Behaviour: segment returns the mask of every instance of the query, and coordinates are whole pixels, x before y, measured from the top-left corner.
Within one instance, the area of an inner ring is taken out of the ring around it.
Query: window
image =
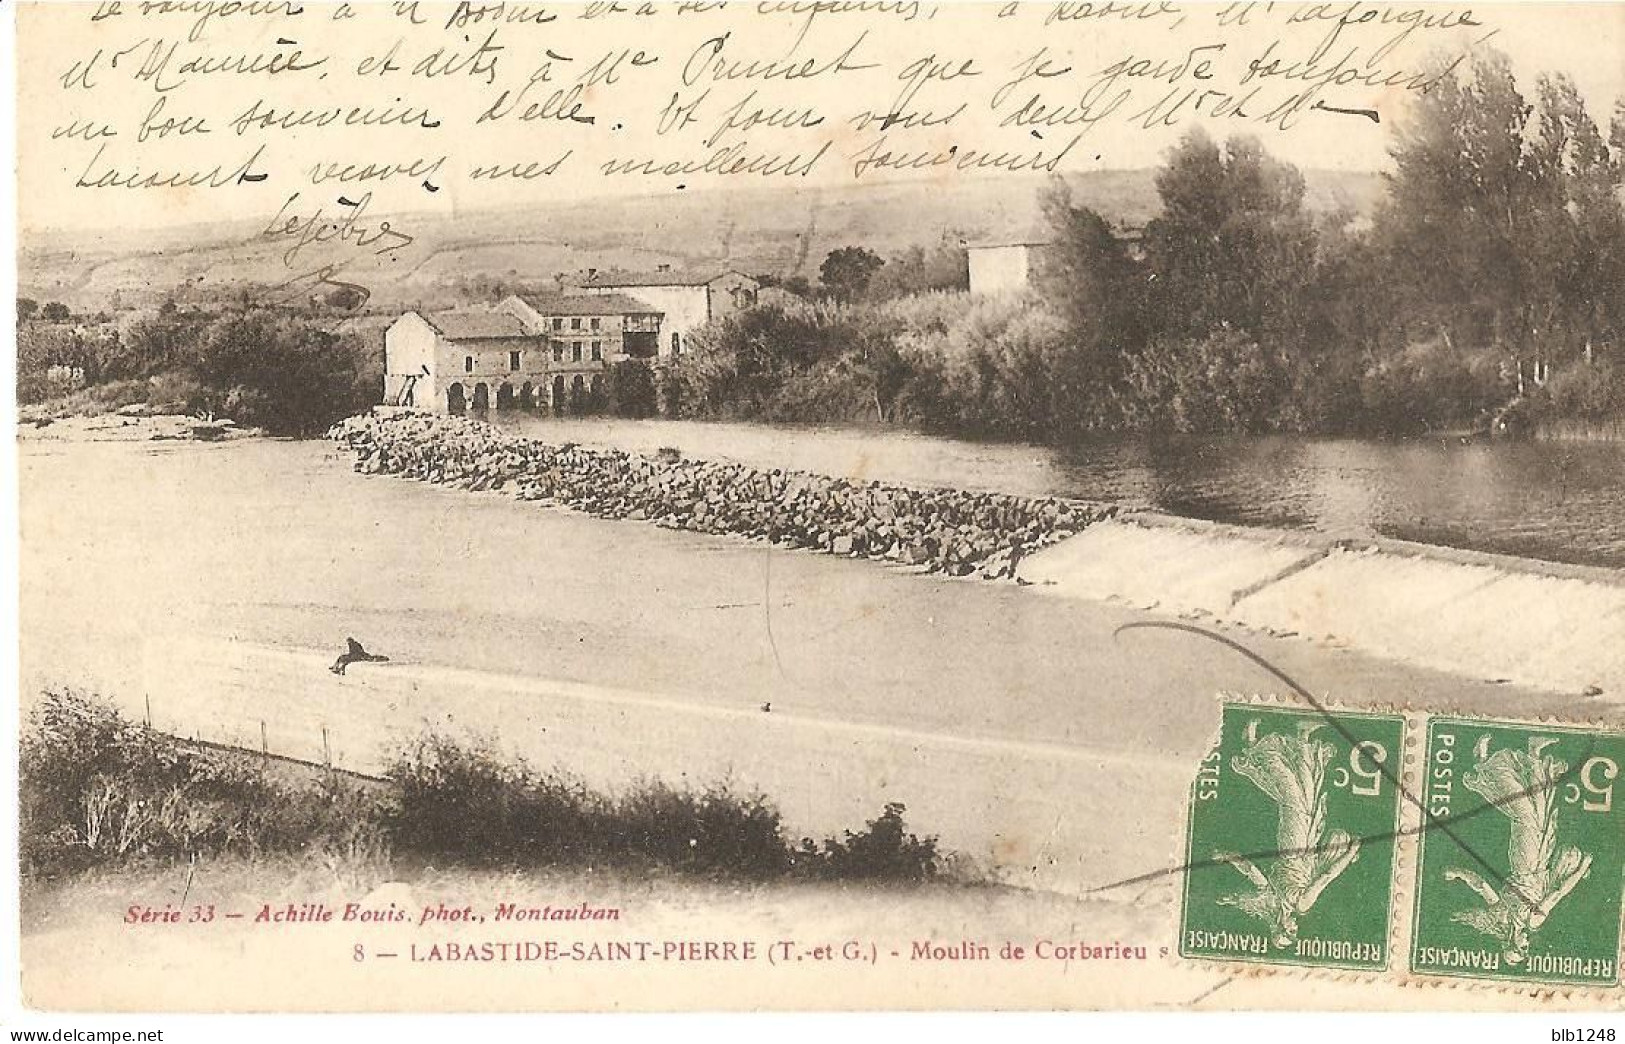
[[[594,361],[602,361],[602,341],[593,341],[591,344],[591,359]]]
[[[562,364],[564,356],[564,347],[562,342],[555,341],[552,346],[553,362]]]
[[[680,354],[681,350],[680,334],[674,331],[671,336],[671,353],[674,355]]]
[[[580,340],[572,343],[572,359],[576,362],[581,362],[583,358],[583,344]]]
[[[475,367],[475,359],[473,355],[469,355],[465,357],[465,373],[473,374]]]
[[[595,317],[590,320],[590,326],[592,331],[599,331],[601,328],[601,319]]]
[[[552,321],[552,329],[555,331],[562,331],[563,327],[563,319],[555,317]]]
[[[571,330],[580,330],[582,327],[582,320],[578,317],[573,317],[571,320]]]
[[[509,367],[511,372],[518,372],[521,368],[521,352],[517,350],[511,350],[509,353]]]

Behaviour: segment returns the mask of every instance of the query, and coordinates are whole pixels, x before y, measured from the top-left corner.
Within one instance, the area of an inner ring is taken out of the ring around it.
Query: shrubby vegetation
[[[1489,53],[1419,97],[1395,140],[1387,196],[1371,221],[1307,211],[1303,176],[1248,137],[1217,143],[1195,130],[1174,147],[1155,179],[1162,206],[1134,255],[1100,215],[1075,205],[1059,181],[1041,201],[1052,232],[1052,253],[1028,295],[985,301],[949,293],[898,301],[886,277],[904,266],[850,247],[825,262],[822,304],[776,303],[696,334],[697,353],[671,374],[665,400],[684,415],[779,420],[881,420],[965,435],[1063,441],[1089,431],[1395,433],[1445,429],[1503,429],[1571,420],[1600,426],[1625,420],[1625,103],[1617,110],[1606,138],[1566,76],[1541,77],[1532,100],[1521,95],[1505,58]]]
[[[310,857],[341,872],[403,860],[440,866],[510,869],[541,867],[655,869],[693,876],[759,881],[777,879],[924,881],[942,874],[947,865],[934,840],[907,832],[901,804],[888,804],[875,820],[838,838],[790,840],[777,809],[760,794],[741,794],[722,784],[696,791],[646,781],[617,796],[601,793],[557,773],[541,773],[497,755],[490,747],[426,735],[395,758],[384,786],[329,772],[305,772],[271,764],[258,757],[209,749],[130,723],[102,699],[74,693],[46,693],[33,712],[22,737],[20,785],[21,860],[25,876],[46,877],[210,858]]]
[[[263,428],[272,434],[304,437],[319,434],[338,419],[371,405],[377,398],[381,365],[377,352],[366,348],[356,336],[334,332],[335,316],[262,306],[182,310],[168,303],[154,314],[128,316],[120,323],[105,315],[50,318],[50,306],[41,311],[43,318],[20,322],[18,333],[18,400],[22,406],[50,401],[59,413],[94,412],[142,402],[173,412],[207,412]]]
[[[46,693],[33,712],[22,737],[20,757],[20,854],[24,874],[49,876],[102,867],[183,861],[195,856],[252,858],[295,851],[349,853],[375,848],[382,842],[372,825],[379,819],[373,796],[337,775],[305,785],[290,784],[243,759],[181,742],[127,721],[105,701],[75,693]]]

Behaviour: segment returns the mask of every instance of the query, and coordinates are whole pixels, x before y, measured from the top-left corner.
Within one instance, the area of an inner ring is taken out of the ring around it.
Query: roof
[[[966,245],[966,250],[978,250],[1023,247],[1031,249],[1049,247],[1056,244],[1052,233],[1032,232],[1026,238],[992,239],[970,243]],[[1145,231],[1144,225],[1133,225],[1125,223],[1111,222],[1108,226],[1114,238],[1124,242],[1135,242],[1143,239]]]
[[[528,333],[518,318],[501,312],[491,311],[447,311],[424,316],[425,321],[448,340],[476,340],[527,337]]]
[[[990,242],[980,242],[967,245],[966,250],[980,250],[1014,248],[1018,247],[1031,248],[1043,248],[1051,246],[1052,242],[1048,240],[1038,240],[994,241]]]
[[[677,286],[703,286],[727,274],[744,275],[731,268],[717,267],[680,270],[676,269],[660,270],[652,272],[630,272],[622,270],[598,271],[587,274],[582,279],[580,285],[588,287],[654,287]]]
[[[522,295],[520,299],[534,311],[544,316],[581,316],[638,314],[663,315],[662,311],[631,295],[615,293],[605,294],[582,294],[547,293]]]

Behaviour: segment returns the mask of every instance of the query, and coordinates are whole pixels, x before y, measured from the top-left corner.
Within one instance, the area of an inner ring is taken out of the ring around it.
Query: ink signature
[[[265,238],[285,237],[294,240],[282,256],[285,265],[291,269],[300,253],[313,244],[337,243],[362,248],[376,248],[372,252],[379,256],[386,256],[415,243],[415,237],[394,228],[388,219],[369,225],[361,220],[373,198],[370,191],[354,201],[341,194],[336,200],[345,210],[340,217],[329,219],[321,206],[309,218],[288,213],[302,194],[294,192],[285,202],[261,234]]]

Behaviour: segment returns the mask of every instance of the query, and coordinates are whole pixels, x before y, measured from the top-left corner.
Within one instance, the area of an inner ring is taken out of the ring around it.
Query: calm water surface
[[[972,443],[887,430],[799,428],[657,420],[638,421],[497,414],[494,422],[546,440],[615,446],[648,454],[668,445],[691,457],[911,484],[1078,497],[1213,521],[1314,530],[1342,536],[1380,536],[1571,563],[1625,568],[1625,443],[1313,439],[1287,436],[1166,439],[1108,438],[1059,449],[1013,444]]]

